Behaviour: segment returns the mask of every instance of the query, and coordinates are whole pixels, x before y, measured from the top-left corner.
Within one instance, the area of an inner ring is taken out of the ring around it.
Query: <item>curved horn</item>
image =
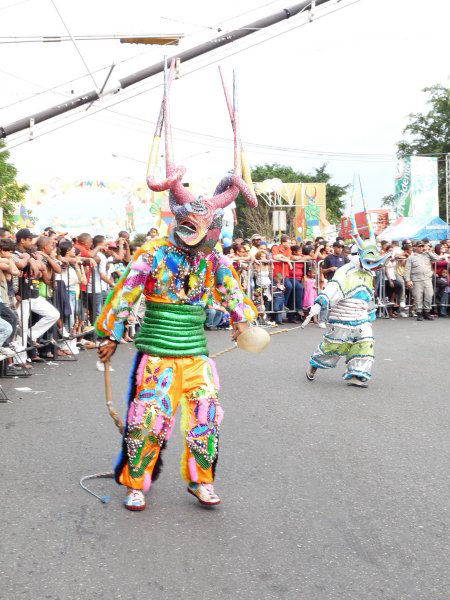
[[[150,189],[154,191],[164,191],[172,188],[175,184],[181,180],[184,175],[186,169],[183,167],[176,167],[170,175],[163,180],[159,182],[153,177],[149,176],[146,178],[147,184]]]
[[[245,200],[247,205],[251,208],[255,208],[258,204],[257,198],[254,193],[244,180],[240,177],[233,176],[233,181],[234,185],[236,185],[243,196]]]
[[[240,192],[241,192],[248,206],[253,208],[257,206],[257,199],[252,193],[250,189],[241,177],[228,175],[222,179],[216,188],[214,196],[209,201],[214,208],[215,209],[224,208],[234,201]]]

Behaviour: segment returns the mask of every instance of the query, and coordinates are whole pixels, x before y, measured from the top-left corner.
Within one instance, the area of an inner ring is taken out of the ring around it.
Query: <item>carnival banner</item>
[[[255,182],[255,190],[258,196],[262,198],[267,205],[277,210],[284,209],[290,207],[295,207],[295,220],[294,227],[296,242],[301,243],[308,239],[312,239],[319,235],[325,235],[329,225],[326,216],[326,183],[284,183],[278,178]]]
[[[433,157],[429,157],[409,156],[399,160],[397,166],[397,170],[395,182],[395,193],[397,208],[397,212],[399,216],[425,217],[432,217],[439,216],[438,183],[437,158]]]
[[[326,216],[326,183],[300,183],[298,184],[284,184],[287,186],[296,186],[295,191],[295,234],[297,243],[303,243],[307,240],[311,240],[320,235],[325,235],[327,229],[329,225]]]
[[[165,220],[168,210],[168,202],[164,194],[152,194],[145,183],[128,178],[117,180],[95,180],[87,179],[68,181],[56,178],[48,182],[31,184],[27,194],[26,207],[32,214],[37,232],[49,225],[59,232],[67,232],[76,235],[86,231],[94,234],[101,233],[114,236],[121,230],[126,230],[132,235],[136,233],[147,233],[150,227],[158,227],[162,236],[168,232]]]

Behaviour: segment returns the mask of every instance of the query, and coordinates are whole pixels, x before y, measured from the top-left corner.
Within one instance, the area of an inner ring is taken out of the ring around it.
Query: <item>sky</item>
[[[324,7],[316,8],[311,19],[306,13],[181,65],[180,76],[172,87],[171,110],[176,160],[187,167],[187,180],[219,178],[232,166],[232,134],[217,68],[219,63],[230,81],[233,68],[237,73],[242,137],[250,165],[278,162],[309,173],[326,161],[333,182],[346,185],[359,175],[370,207],[378,208],[382,197],[393,192],[396,144],[401,138],[409,113],[426,111],[424,87],[439,83],[448,85],[448,27],[450,8],[446,0],[343,0],[333,0]],[[29,184],[57,179],[70,180],[81,178],[129,178],[144,180],[150,145],[162,95],[162,76],[156,76],[113,96],[108,96],[86,111],[86,107],[34,127],[32,142],[27,131],[10,136],[7,141],[21,181]],[[294,1],[232,0],[225,2],[164,0],[119,2],[108,0],[0,0],[0,42],[7,36],[46,36],[67,34],[54,6],[55,4],[73,35],[175,33],[184,35],[179,47],[180,51],[217,36],[219,27],[225,32],[291,5]],[[72,42],[0,44],[0,125],[4,125],[94,88],[94,84]],[[114,77],[122,77],[161,60],[166,48],[121,44],[116,40],[79,42],[79,48],[90,70],[95,72],[96,85],[101,85],[110,65],[115,62]]]

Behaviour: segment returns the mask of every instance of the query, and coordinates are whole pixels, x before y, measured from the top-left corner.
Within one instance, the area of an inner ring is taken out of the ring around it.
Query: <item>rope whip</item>
[[[110,371],[110,362],[109,360],[104,363],[104,373],[105,391],[106,405],[109,413],[120,433],[123,434],[124,429],[124,425],[113,404],[112,399],[112,393]],[[85,476],[79,482],[82,489],[98,499],[104,504],[109,503],[110,497],[106,495],[101,496],[95,493],[84,485],[84,482],[88,480],[100,478],[114,478],[114,473],[112,472],[103,472]],[[302,328],[303,329],[309,322],[308,317],[302,324],[291,328],[285,328],[268,334],[271,336],[277,335],[289,332]],[[238,348],[236,342],[234,345],[229,347],[210,356],[211,359],[215,359]]]

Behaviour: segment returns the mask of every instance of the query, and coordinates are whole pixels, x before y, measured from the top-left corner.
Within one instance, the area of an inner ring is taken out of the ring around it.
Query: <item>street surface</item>
[[[450,596],[450,375],[450,320],[418,323],[414,319],[376,322],[376,358],[373,380],[368,390],[347,387],[340,377],[344,367],[318,374],[317,380],[309,384],[304,375],[307,359],[324,332],[316,327],[275,336],[268,350],[258,356],[235,351],[220,357],[217,362],[222,381],[221,401],[225,411],[216,484],[223,503],[215,509],[203,509],[186,491],[179,474],[180,434],[177,426],[164,457],[164,468],[148,497],[147,511],[130,513],[122,507],[123,490],[108,478],[86,482],[93,490],[112,499],[104,505],[81,489],[78,482],[83,475],[110,470],[120,444],[120,437],[105,408],[103,374],[96,370],[94,351],[80,353],[79,361],[36,368],[31,379],[1,380],[12,402],[0,405],[1,449],[1,532],[0,600],[222,599],[371,600],[448,600]],[[122,345],[113,360],[112,384],[115,404],[121,413],[133,351],[131,346]],[[210,352],[230,346],[229,332],[210,332]],[[37,394],[15,391],[14,387],[31,387]]]

